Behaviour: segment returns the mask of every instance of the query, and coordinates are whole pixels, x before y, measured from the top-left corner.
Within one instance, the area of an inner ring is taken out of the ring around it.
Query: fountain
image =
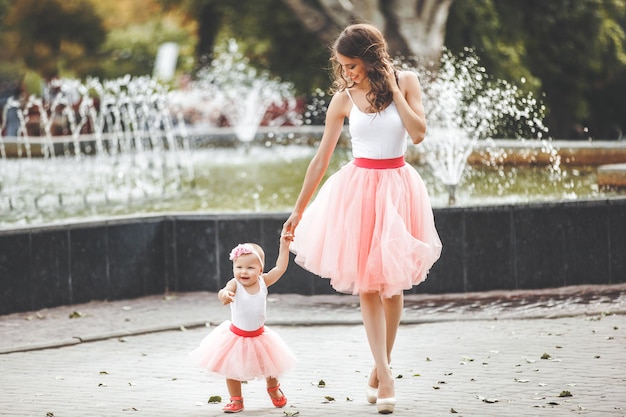
[[[214,117],[213,124],[221,125],[219,117],[225,118],[228,126],[232,128],[239,142],[248,150],[261,124],[269,126],[296,125],[301,123],[296,100],[292,92],[293,84],[271,77],[267,71],[261,71],[252,66],[241,52],[235,39],[230,39],[227,44],[216,47],[215,57],[209,66],[198,71],[196,78],[190,86],[189,91],[179,91],[177,97],[180,104],[187,102],[190,93],[203,97]],[[193,110],[199,107],[193,106]]]
[[[171,89],[150,77],[128,77],[108,81],[55,79],[42,98],[30,96],[22,106],[17,100],[10,101],[3,112],[19,110],[19,134],[15,137],[0,137],[0,227],[24,226],[119,215],[204,211],[219,212],[260,212],[289,210],[313,148],[306,145],[319,139],[321,126],[312,126],[310,121],[322,119],[326,98],[320,91],[306,111],[300,109],[290,84],[270,77],[267,72],[254,69],[240,51],[236,42],[232,39],[216,49],[214,61],[181,89]],[[541,122],[543,109],[530,95],[525,96],[514,86],[500,80],[490,81],[471,50],[457,58],[445,50],[437,73],[400,64],[418,73],[422,81],[429,128],[425,142],[406,156],[425,175],[435,206],[462,204],[492,204],[489,193],[502,200],[515,201],[512,184],[517,182],[519,170],[506,168],[500,163],[505,153],[499,140],[491,140],[506,119],[524,146],[544,155],[548,166],[535,176],[544,182],[537,188],[550,189],[557,183],[562,190],[544,191],[545,199],[605,195],[588,182],[594,176],[583,168],[563,172],[555,148],[542,136],[547,133]],[[351,158],[346,145],[332,158],[335,168]],[[479,150],[481,169],[468,169],[468,158]],[[229,147],[217,147],[215,137],[230,137]],[[478,192],[484,182],[490,184],[486,192]],[[262,127],[267,134],[254,141]],[[530,201],[527,191],[519,201]],[[233,191],[225,196],[224,189]]]
[[[177,291],[215,290],[229,273],[223,253],[242,239],[242,223],[250,239],[274,248],[277,234],[295,199],[321,129],[297,118],[297,113],[319,119],[326,102],[320,94],[314,107],[300,112],[288,85],[250,68],[232,41],[217,55],[213,65],[203,71],[187,87],[172,91],[153,79],[125,77],[110,81],[56,80],[43,98],[29,97],[23,104],[11,100],[3,112],[19,110],[18,136],[0,138],[0,268],[0,314],[55,305]],[[598,190],[594,169],[563,167],[552,143],[545,140],[538,104],[506,83],[485,84],[484,71],[465,59],[462,66],[443,63],[437,79],[421,73],[430,132],[423,146],[411,147],[406,159],[417,167],[429,188],[444,248],[442,259],[431,271],[431,279],[418,287],[420,291],[444,292],[618,282],[626,276],[624,235],[626,204],[623,193]],[[499,162],[510,156],[500,140],[490,140],[503,119],[522,122],[516,143],[531,149],[529,159],[547,161],[546,167],[499,166]],[[321,293],[331,291],[318,281],[309,281],[305,272],[289,267],[292,278],[277,285],[278,292]],[[329,174],[352,158],[344,140],[332,158]],[[225,147],[219,139],[227,135],[234,137]],[[541,190],[541,196],[531,196],[530,188]],[[483,169],[474,167],[477,154]]]
[[[102,82],[94,78],[82,83],[76,80],[62,79],[51,82],[44,98],[30,96],[17,113],[20,124],[17,137],[1,137],[2,163],[0,170],[0,211],[15,218],[21,214],[22,221],[31,222],[43,213],[54,212],[59,209],[74,213],[79,206],[88,213],[90,207],[101,205],[124,205],[134,201],[175,195],[181,187],[186,187],[193,182],[193,168],[182,155],[189,147],[181,118],[167,104],[167,93],[159,83],[149,77],[126,78]],[[7,105],[11,109],[20,104],[11,100]]]
[[[418,67],[416,71],[423,83],[424,107],[429,126],[426,138],[423,144],[425,159],[432,169],[435,175],[445,186],[448,192],[449,205],[454,205],[456,201],[456,191],[466,170],[468,158],[478,147],[488,150],[484,164],[494,166],[502,152],[492,138],[502,127],[506,120],[512,121],[514,132],[519,138],[541,140],[547,129],[543,124],[543,108],[530,93],[524,97],[516,86],[502,80],[489,80],[484,68],[479,66],[478,59],[469,48],[465,53],[457,57],[445,49],[440,63],[434,73],[425,66]],[[543,147],[549,155],[550,172],[559,172],[560,159],[548,141],[543,141]]]
[[[200,153],[190,149],[191,137],[208,135],[201,123],[188,124],[189,110],[204,109],[201,120],[223,131],[223,118],[247,153],[260,125],[277,126],[288,124],[292,126],[300,123],[291,84],[271,78],[267,73],[254,70],[240,52],[232,39],[226,47],[218,49],[213,64],[201,71],[187,90],[170,90],[155,79],[147,77],[126,77],[102,82],[97,79],[89,79],[85,82],[69,79],[53,80],[43,97],[30,96],[23,106],[16,100],[9,101],[3,112],[17,111],[19,122],[18,136],[0,138],[1,165],[0,170],[0,225],[8,224],[19,225],[43,223],[56,219],[62,221],[75,218],[127,213],[181,198],[193,191],[196,181],[194,166]],[[205,155],[203,160],[214,161],[215,155]]]

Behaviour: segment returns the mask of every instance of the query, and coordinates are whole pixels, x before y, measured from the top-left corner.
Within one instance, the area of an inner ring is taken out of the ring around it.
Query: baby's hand
[[[231,291],[224,289],[223,289],[219,291],[218,296],[219,300],[225,305],[229,304],[229,303],[233,302],[235,293]]]
[[[294,239],[294,237],[293,233],[289,232],[288,232],[281,234],[281,238],[280,241],[281,245],[286,243],[287,247]]]

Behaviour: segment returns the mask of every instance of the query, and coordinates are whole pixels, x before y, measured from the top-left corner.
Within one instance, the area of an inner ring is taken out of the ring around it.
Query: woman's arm
[[[417,75],[410,71],[400,71],[398,74],[398,82],[395,81],[395,76],[393,76],[393,82],[389,82],[393,95],[393,99],[405,127],[413,143],[417,144],[421,143],[424,139],[427,127],[426,122],[425,113],[422,101],[420,84]]]
[[[297,199],[292,213],[288,219],[284,224],[282,234],[293,234],[301,218],[302,214],[320,183],[327,169],[330,159],[338,141],[342,131],[345,117],[347,117],[350,107],[349,99],[346,92],[342,92],[334,95],[332,98],[327,111],[324,132],[318,149],[308,166],[300,193]]]

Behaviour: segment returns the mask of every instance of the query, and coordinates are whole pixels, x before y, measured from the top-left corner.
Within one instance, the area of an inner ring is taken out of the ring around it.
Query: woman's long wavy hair
[[[366,95],[371,110],[379,112],[385,109],[392,101],[392,93],[388,86],[385,74],[385,64],[392,61],[389,54],[386,42],[381,32],[373,25],[360,23],[348,26],[341,33],[334,43],[332,49],[331,62],[334,80],[331,89],[332,93],[353,87],[354,82],[346,77],[341,66],[337,60],[336,55],[340,54],[350,58],[359,58],[365,63],[368,70],[367,74],[371,87],[370,91]]]

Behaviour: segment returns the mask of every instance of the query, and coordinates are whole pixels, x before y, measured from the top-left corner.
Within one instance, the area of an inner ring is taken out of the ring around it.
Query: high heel
[[[386,386],[383,381],[379,379],[379,393],[383,392],[384,394],[389,395],[391,394],[392,396],[384,398],[378,398],[376,402],[378,413],[383,414],[390,414],[394,412],[396,403],[394,384],[393,378],[390,381],[390,390],[381,389],[382,386]]]
[[[373,382],[378,385],[378,379],[376,375],[376,367],[374,367],[371,372],[366,388],[366,397],[369,404],[375,404],[377,400],[378,396],[378,386],[369,385]]]
[[[378,413],[383,414],[390,414],[394,412],[396,401],[395,397],[390,397],[388,398],[377,398],[376,402]]]
[[[366,395],[368,403],[373,404],[377,403],[378,392],[378,388],[371,387],[368,382],[366,389]]]

